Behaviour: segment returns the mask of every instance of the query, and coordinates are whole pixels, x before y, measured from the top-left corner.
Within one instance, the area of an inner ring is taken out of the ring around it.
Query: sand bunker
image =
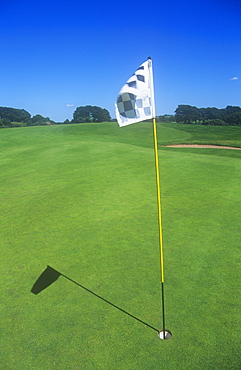
[[[183,148],[211,148],[226,149],[230,149],[241,150],[241,148],[228,146],[211,145],[207,145],[191,144],[178,144],[176,145],[166,145],[165,147]]]

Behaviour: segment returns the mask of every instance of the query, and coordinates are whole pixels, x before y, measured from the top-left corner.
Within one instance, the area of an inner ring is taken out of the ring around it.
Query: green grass
[[[47,265],[51,266],[154,327],[161,328],[161,306],[158,234],[153,144],[151,124],[147,122],[120,128],[114,123],[49,126],[6,129],[0,131],[0,211],[1,283],[1,367],[6,370],[99,369],[144,370],[165,368],[170,369],[240,369],[239,266],[240,259],[241,151],[218,149],[181,149],[160,147],[172,143],[199,143],[241,146],[241,127],[213,127],[171,124],[158,124],[163,218],[165,269],[166,325],[174,336],[165,342],[158,338],[156,332],[78,287],[62,277],[38,296],[29,293],[33,283]]]
[[[237,147],[241,147],[240,133],[241,131],[240,127],[230,126],[231,127],[223,126],[225,127],[215,126],[194,125],[182,124],[162,124],[165,129],[163,133],[163,137],[161,137],[161,141],[163,145],[174,144],[208,144],[233,146]]]

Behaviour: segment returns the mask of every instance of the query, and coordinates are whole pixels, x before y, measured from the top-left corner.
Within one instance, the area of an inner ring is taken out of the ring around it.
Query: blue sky
[[[153,63],[157,115],[164,114],[173,114],[178,104],[188,104],[200,107],[210,107],[224,108],[228,105],[241,105],[241,4],[239,0],[204,0],[198,1],[180,0],[116,1],[112,0],[94,1],[71,0],[67,1],[0,0],[0,106],[26,109],[31,115],[40,114],[56,121],[71,120],[76,107],[84,105],[96,105],[108,109],[114,119],[114,102],[121,87],[139,66],[151,55]]]

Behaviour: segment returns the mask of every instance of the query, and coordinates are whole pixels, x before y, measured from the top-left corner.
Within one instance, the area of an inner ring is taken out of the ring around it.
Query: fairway
[[[240,369],[240,266],[241,152],[237,150],[215,149],[169,148],[161,145],[182,144],[209,144],[241,147],[241,128],[166,124],[158,124],[159,155],[161,183],[164,243],[166,315],[166,326],[173,334],[171,339],[164,341],[159,339],[156,331],[67,280],[61,277],[51,286],[36,296],[30,292],[33,284],[43,270],[49,265],[115,305],[155,328],[161,329],[161,301],[158,232],[152,123],[145,122],[121,128],[114,123],[43,126],[7,129],[0,130],[0,188],[1,303],[1,368],[5,370],[100,369],[140,370],[159,369]]]

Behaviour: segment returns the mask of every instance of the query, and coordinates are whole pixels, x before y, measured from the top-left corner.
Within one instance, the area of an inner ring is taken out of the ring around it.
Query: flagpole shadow
[[[159,329],[156,328],[147,323],[140,319],[123,309],[104,298],[72,279],[58,271],[49,266],[47,266],[47,267],[39,277],[35,283],[34,284],[31,290],[32,293],[37,295],[38,294],[49,286],[59,278],[59,276],[62,276],[76,285],[98,298],[125,314],[159,333]]]

